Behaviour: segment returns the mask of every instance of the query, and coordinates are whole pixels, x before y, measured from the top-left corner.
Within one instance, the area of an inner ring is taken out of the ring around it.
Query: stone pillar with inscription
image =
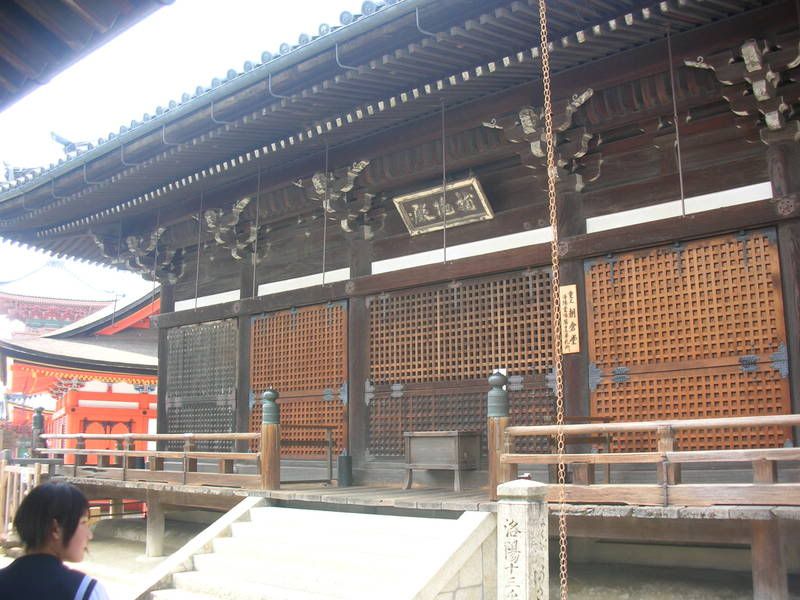
[[[497,600],[549,600],[548,509],[546,495],[547,485],[529,480],[514,480],[498,486],[497,539]]]

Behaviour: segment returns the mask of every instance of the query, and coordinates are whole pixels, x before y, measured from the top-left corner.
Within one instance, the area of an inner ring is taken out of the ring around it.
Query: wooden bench
[[[427,431],[425,432],[404,432],[405,444],[406,477],[403,489],[408,489],[412,486],[413,469],[437,470],[454,470],[454,491],[461,492],[461,470],[478,469],[480,454],[480,433],[472,431]]]

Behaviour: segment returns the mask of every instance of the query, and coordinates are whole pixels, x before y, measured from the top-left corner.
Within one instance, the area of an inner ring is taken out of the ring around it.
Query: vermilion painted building
[[[157,374],[156,331],[150,328],[149,318],[159,310],[158,292],[154,291],[117,310],[110,307],[53,333],[37,338],[0,341],[0,360],[3,366],[2,372],[8,393],[24,399],[44,392],[56,400],[51,426],[46,429],[55,433],[144,433],[155,430]]]

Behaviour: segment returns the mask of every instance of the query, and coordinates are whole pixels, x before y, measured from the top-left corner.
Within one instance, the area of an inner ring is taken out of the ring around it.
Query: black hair
[[[37,486],[30,491],[21,502],[14,518],[14,525],[26,550],[35,550],[44,546],[54,519],[62,530],[62,545],[66,547],[73,536],[83,515],[87,513],[89,508],[88,500],[81,490],[69,483],[57,482],[48,482]]]

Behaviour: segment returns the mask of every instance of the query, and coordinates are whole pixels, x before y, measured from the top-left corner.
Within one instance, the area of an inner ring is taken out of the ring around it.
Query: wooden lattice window
[[[266,388],[273,387],[280,393],[282,451],[285,456],[315,456],[324,453],[325,431],[304,428],[311,425],[333,426],[334,450],[340,453],[344,447],[346,435],[344,403],[346,399],[347,367],[347,304],[342,302],[305,307],[261,315],[253,318],[251,332],[251,389],[257,399]],[[250,431],[260,431],[261,405],[256,402],[251,413]]]
[[[373,386],[369,392],[369,450],[374,456],[396,456],[403,453],[403,431],[448,430],[453,429],[481,431],[485,450],[487,376],[496,368],[505,368],[516,384],[510,395],[512,419],[517,424],[539,424],[552,422],[554,394],[546,384],[546,375],[552,368],[551,299],[549,268],[532,270],[378,295],[368,298],[370,325],[370,379]],[[539,442],[531,442],[530,451],[545,449]]]
[[[370,318],[370,378],[374,383],[451,381],[456,380],[485,379],[495,368],[504,367],[511,374],[546,373],[552,366],[550,274],[548,269],[531,270],[488,278],[468,280],[414,290],[383,294],[368,298]]]
[[[586,261],[586,279],[591,369],[590,381],[592,414],[619,421],[782,414],[790,412],[785,334],[778,255],[774,230],[759,230]],[[677,437],[680,449],[706,449],[781,446],[790,432],[786,427],[756,430],[687,432]],[[618,436],[613,443],[615,450],[628,451],[654,449],[652,436]]]
[[[443,382],[438,384],[380,385],[368,389],[369,412],[369,452],[376,456],[399,456],[404,454],[404,431],[460,430],[480,432],[482,437],[482,453],[486,455],[487,392],[489,388],[486,379],[455,382]],[[548,424],[554,422],[553,402],[554,397],[544,375],[524,377],[513,377],[509,390],[510,417],[513,425]],[[549,448],[548,441],[542,438],[519,438],[515,452],[542,452]]]
[[[219,321],[184,326],[169,329],[167,335],[167,359],[166,400],[167,432],[172,433],[222,433],[233,432],[235,428],[235,402],[236,396],[238,327],[235,318]],[[214,451],[231,449],[231,442],[199,442],[197,446],[200,450]],[[168,444],[170,449],[182,449],[180,442]]]

